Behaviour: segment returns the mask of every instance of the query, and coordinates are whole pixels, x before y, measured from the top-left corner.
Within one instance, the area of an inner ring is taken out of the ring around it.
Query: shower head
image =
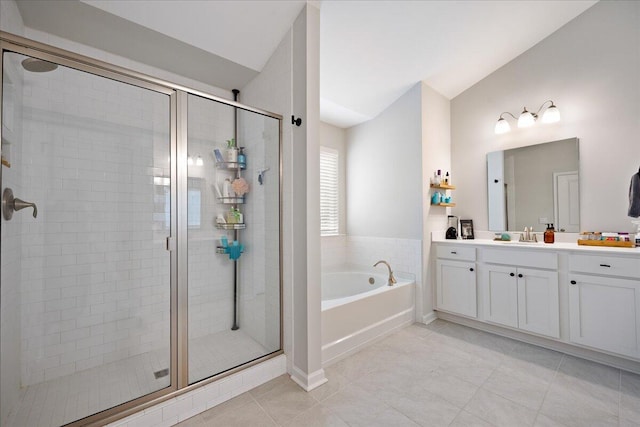
[[[22,65],[25,70],[32,72],[37,72],[39,73],[52,71],[58,68],[58,65],[51,62],[35,58],[28,58],[22,61]]]

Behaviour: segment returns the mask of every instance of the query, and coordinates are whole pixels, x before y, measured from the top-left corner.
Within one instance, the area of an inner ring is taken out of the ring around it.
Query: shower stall
[[[159,402],[282,353],[281,276],[281,116],[149,77],[5,33],[0,33],[2,76],[2,105],[0,189],[3,195],[0,228],[0,396],[0,426],[46,426],[102,424],[153,402]]]

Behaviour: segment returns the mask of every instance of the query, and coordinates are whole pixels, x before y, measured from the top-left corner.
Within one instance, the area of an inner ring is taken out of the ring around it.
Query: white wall
[[[424,210],[422,219],[423,223],[422,278],[424,278],[423,287],[416,287],[416,318],[420,320],[433,311],[434,267],[430,262],[431,258],[431,232],[445,230],[447,218],[451,208],[430,205],[430,198],[434,191],[430,189],[430,179],[436,169],[450,170],[451,161],[450,154],[451,143],[450,132],[450,101],[445,97],[421,82],[422,162],[422,203]],[[458,201],[457,191],[449,191],[454,203]],[[451,175],[452,184],[457,186],[456,175]]]
[[[338,232],[342,235],[347,234],[346,223],[346,137],[346,130],[332,125],[322,122],[320,124],[320,146],[328,147],[337,150],[339,158],[338,165],[339,171],[339,201],[339,227]]]
[[[472,218],[476,229],[487,229],[486,153],[493,151],[573,137],[580,139],[581,229],[626,231],[633,229],[627,216],[629,179],[640,167],[640,121],[637,116],[640,98],[640,3],[631,0],[598,3],[540,43],[455,98],[451,103],[452,165],[457,206],[452,212],[463,217]],[[496,136],[492,130],[498,117],[503,110],[518,114],[524,106],[536,110],[546,99],[553,99],[562,113],[562,121],[548,125],[538,123],[532,128],[518,129],[512,121],[512,132]]]
[[[283,157],[282,177],[283,181],[283,270],[284,350],[292,357],[288,358],[288,372],[306,388],[324,380],[324,374],[321,368],[320,335],[320,261],[318,164],[319,160],[318,142],[319,124],[319,89],[318,62],[319,54],[319,10],[309,3],[303,10],[260,74],[242,90],[244,103],[281,114],[284,118],[282,131]],[[302,127],[295,127],[290,124],[291,115],[302,118]]]
[[[414,86],[378,116],[370,121],[347,130],[347,229],[350,235],[418,239],[422,239],[422,201],[420,197],[422,185],[421,143],[422,139],[421,116],[421,82]]]

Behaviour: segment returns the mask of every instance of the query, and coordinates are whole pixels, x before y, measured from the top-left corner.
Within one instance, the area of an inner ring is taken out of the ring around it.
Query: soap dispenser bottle
[[[554,243],[555,239],[554,232],[554,228],[552,222],[551,224],[547,224],[547,228],[544,233],[544,243]]]

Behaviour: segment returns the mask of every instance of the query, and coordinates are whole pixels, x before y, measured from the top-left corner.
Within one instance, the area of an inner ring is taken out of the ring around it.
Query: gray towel
[[[636,218],[640,217],[640,171],[631,177],[629,192],[629,205],[628,216],[631,217]]]

